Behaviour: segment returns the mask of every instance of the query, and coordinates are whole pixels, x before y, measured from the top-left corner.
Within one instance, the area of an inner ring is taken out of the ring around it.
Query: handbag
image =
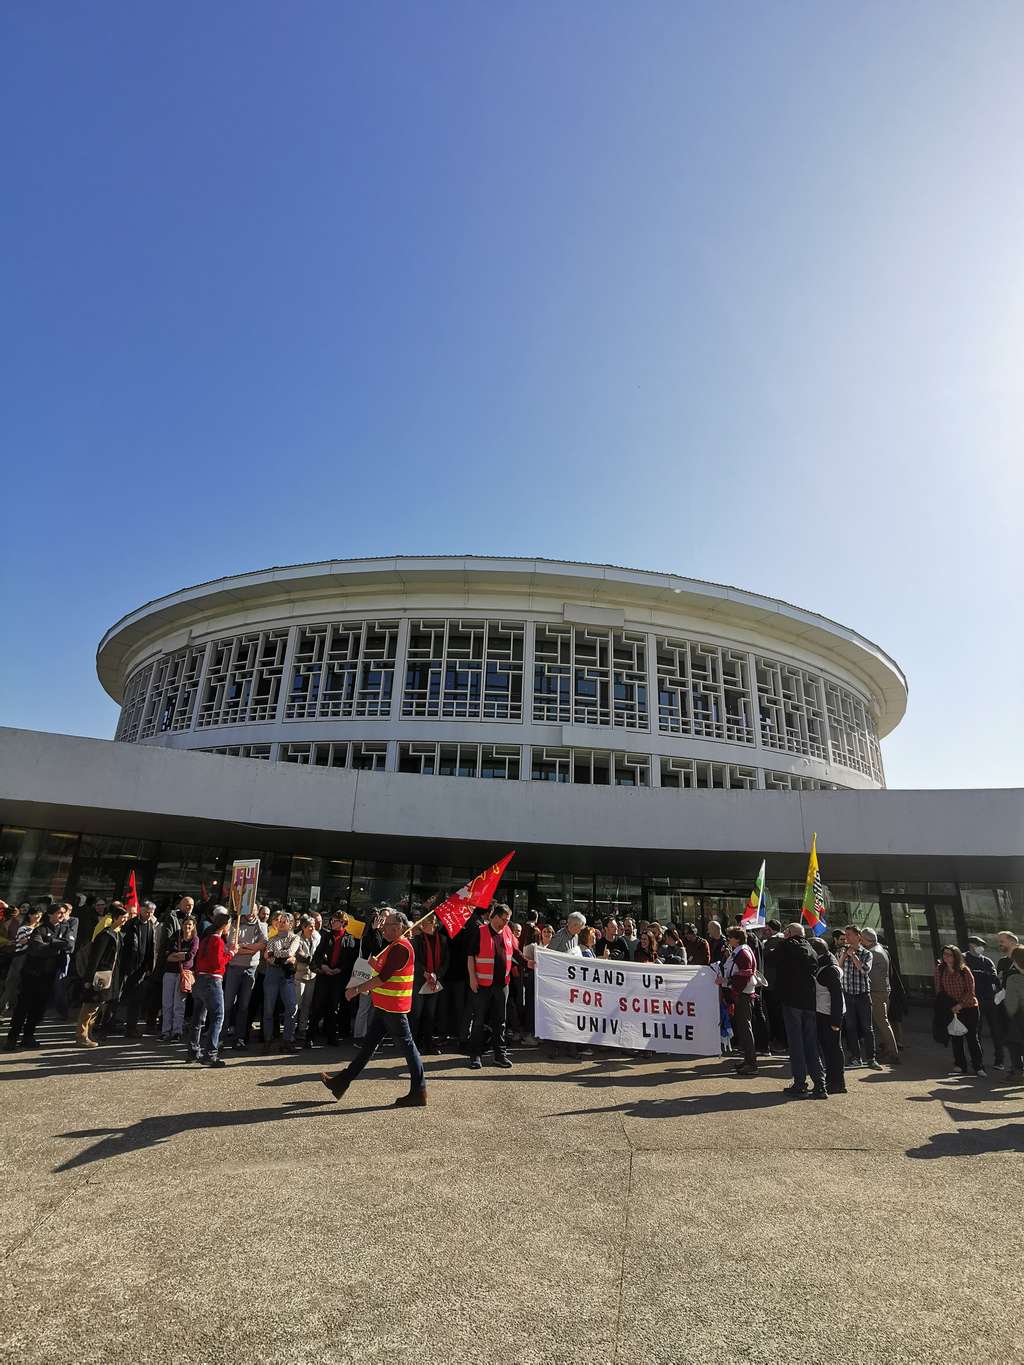
[[[187,967],[181,966],[179,974],[179,985],[182,994],[187,994],[191,992],[195,981],[195,975],[193,971]]]
[[[953,1037],[961,1037],[967,1035],[968,1031],[967,1027],[961,1022],[958,1016],[954,1016],[947,1027],[948,1034]]]
[[[111,989],[113,977],[113,970],[95,972],[92,981],[92,988],[98,992],[106,992]]]

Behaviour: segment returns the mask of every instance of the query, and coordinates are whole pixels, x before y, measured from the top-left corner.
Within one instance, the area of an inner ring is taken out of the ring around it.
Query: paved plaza
[[[219,1072],[187,1066],[153,1040],[113,1042],[91,1055],[75,1049],[65,1026],[46,1024],[47,1048],[0,1059],[4,1129],[1,1234],[7,1289],[0,1308],[0,1361],[89,1365],[93,1362],[477,1362],[500,1365],[678,1362],[1016,1362],[1024,1359],[1024,1336],[1011,1302],[1019,1292],[1024,1091],[989,1080],[942,1078],[949,1058],[918,1033],[900,1071],[850,1073],[850,1093],[825,1102],[785,1102],[783,1062],[769,1060],[754,1080],[737,1080],[721,1061],[593,1057],[576,1063],[519,1050],[514,1071],[470,1073],[461,1058],[429,1059],[430,1106],[395,1112],[388,1106],[404,1087],[396,1054],[384,1051],[340,1105],[316,1082],[327,1051],[290,1057],[246,1055]]]

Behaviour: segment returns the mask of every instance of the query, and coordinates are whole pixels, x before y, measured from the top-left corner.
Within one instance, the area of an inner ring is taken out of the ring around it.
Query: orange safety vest
[[[397,939],[380,954],[369,958],[370,966],[377,972],[387,951],[400,943],[408,952],[407,962],[400,971],[392,975],[387,981],[381,982],[374,981],[371,987],[371,997],[373,1005],[377,1008],[387,1012],[407,1014],[411,1012],[412,1006],[414,971],[413,949],[407,939]]]
[[[480,949],[475,960],[478,985],[482,987],[492,986],[494,974],[494,947],[493,934],[488,923],[480,927]],[[515,939],[508,925],[503,928],[501,935],[505,948],[505,984],[509,983],[515,945]]]

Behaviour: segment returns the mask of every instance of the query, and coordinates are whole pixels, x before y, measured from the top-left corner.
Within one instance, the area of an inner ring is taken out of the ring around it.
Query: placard
[[[249,916],[256,907],[256,899],[260,864],[260,860],[240,860],[233,862],[229,894],[231,914],[235,915]]]
[[[358,957],[353,965],[349,979],[346,985],[346,989],[353,989],[367,982],[373,974],[373,969],[368,958]]]
[[[665,1053],[718,1056],[721,1050],[719,998],[715,975],[710,967],[635,963],[578,957],[538,947],[536,951],[536,1036],[553,1041]]]

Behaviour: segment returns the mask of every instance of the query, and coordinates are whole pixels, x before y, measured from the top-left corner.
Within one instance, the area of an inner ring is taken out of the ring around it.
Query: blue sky
[[[610,561],[738,584],[824,612],[884,645],[910,677],[909,715],[883,747],[891,786],[1020,785],[1024,768],[1021,601],[1024,404],[1024,81],[1024,8],[1019,4],[400,4],[276,3],[44,5],[9,0],[0,14],[0,119],[5,130],[0,245],[4,652],[0,724],[110,736],[117,714],[94,677],[94,647],[108,624],[143,601],[189,583],[267,565],[363,554],[480,552]]]

